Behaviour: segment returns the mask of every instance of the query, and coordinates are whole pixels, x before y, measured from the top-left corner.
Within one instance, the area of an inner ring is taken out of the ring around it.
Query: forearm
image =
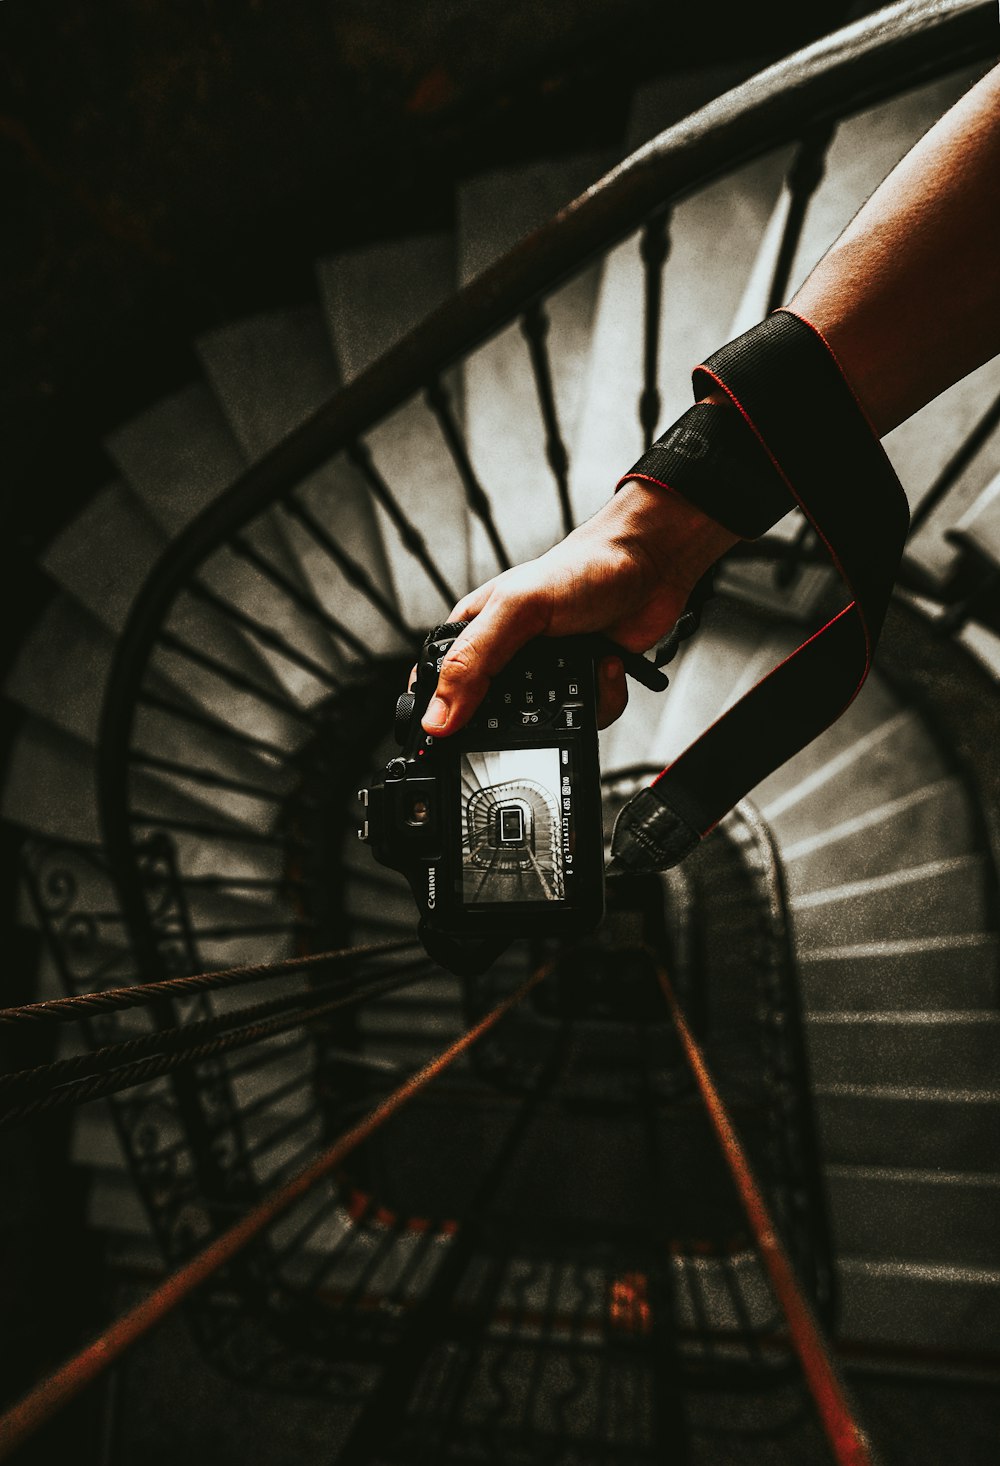
[[[947,113],[907,155],[871,197],[790,302],[790,308],[816,326],[826,338],[880,437],[1000,350],[1000,66],[989,73]]]

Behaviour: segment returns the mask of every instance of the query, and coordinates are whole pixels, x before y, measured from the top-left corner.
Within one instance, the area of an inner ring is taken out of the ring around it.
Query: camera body
[[[369,789],[358,792],[368,816],[358,835],[370,843],[375,860],[406,875],[419,910],[419,935],[430,955],[453,971],[469,975],[484,970],[514,938],[525,936],[582,936],[600,924],[604,909],[604,865],[597,722],[596,663],[601,650],[593,637],[538,638],[522,649],[496,678],[475,717],[459,732],[441,740],[425,734],[420,721],[436,686],[441,663],[465,623],[449,623],[430,633],[422,648],[413,691],[397,701],[396,736],[402,750]]]

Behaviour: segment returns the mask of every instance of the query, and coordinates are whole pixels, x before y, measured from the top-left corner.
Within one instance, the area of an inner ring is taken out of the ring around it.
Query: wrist
[[[737,536],[674,491],[636,479],[624,481],[608,508],[615,509],[611,536],[613,544],[631,558],[646,562],[655,581],[661,584],[669,580],[688,593],[714,563],[740,540]]]

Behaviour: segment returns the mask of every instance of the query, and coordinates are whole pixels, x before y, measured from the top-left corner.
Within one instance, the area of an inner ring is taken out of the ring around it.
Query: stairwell
[[[566,468],[540,410],[523,323],[513,320],[444,374],[428,400],[414,395],[365,431],[359,451],[337,455],[220,542],[176,599],[142,677],[126,791],[134,836],[169,831],[203,967],[275,960],[337,935],[361,943],[412,933],[408,888],[351,840],[351,808],[342,802],[327,851],[337,913],[298,891],[281,820],[307,750],[336,737],[363,776],[383,758],[365,688],[385,697],[423,628],[441,619],[450,599],[498,570],[497,544],[513,563],[539,553],[563,534],[560,474],[577,523],[591,513],[644,445],[639,400],[655,386],[661,428],[688,404],[690,365],[764,313],[794,192],[795,137],[679,198],[670,211],[657,309],[655,380],[643,379],[654,221],[579,271],[547,298],[545,343]],[[880,667],[840,722],[751,794],[784,867],[839,1295],[836,1335],[846,1357],[892,1359],[905,1370],[936,1360],[957,1372],[996,1365],[1000,1324],[1000,1025],[995,854],[972,781],[938,726],[891,673]],[[132,950],[99,856],[104,839],[97,784],[102,702],[128,615],[156,562],[228,485],[516,243],[586,190],[618,160],[590,153],[472,177],[457,190],[452,233],[406,237],[316,261],[313,299],[241,319],[195,342],[201,377],[119,426],[105,443],[118,474],[48,548],[43,564],[54,594],[26,641],[3,691],[25,716],[7,774],[2,817],[75,873],[73,902],[51,918],[102,912],[86,961],[100,953],[102,981],[133,971]],[[730,562],[698,635],[682,650],[665,697],[634,687],[626,716],[601,736],[603,772],[665,763],[789,650],[832,593],[830,572],[808,563],[782,587],[768,558]],[[977,60],[842,117],[833,131],[790,266],[789,294],[882,176],[988,64]],[[300,1243],[293,1272],[304,1287],[371,1291],[384,1297],[448,1252],[447,1233],[407,1231],[384,1217],[362,1229],[343,1194]],[[995,498],[1000,474],[1000,434],[993,432],[910,539],[906,603],[927,631],[963,550],[948,535],[959,524],[1000,564]],[[234,1095],[257,1182],[279,1174],[323,1128],[312,1106],[315,1051],[284,1036]],[[72,1161],[92,1173],[88,1218],[122,1263],[156,1269],[161,1257],[110,1115],[98,1104],[78,1112]],[[433,975],[361,1012],[356,1062],[400,1073],[424,1061],[464,1028],[462,995],[449,977]],[[1000,367],[993,361],[895,431],[885,444],[916,509],[1000,393]],[[672,120],[677,99],[655,83],[636,92],[620,156],[632,154]],[[1000,642],[981,623],[960,628],[952,652],[983,688],[1000,674]],[[62,991],[51,954],[39,970],[39,997]],[[797,531],[787,520],[770,537],[779,558]],[[533,1276],[512,1308],[556,1285]],[[336,734],[323,719],[341,697]],[[25,896],[23,923],[39,921]],[[458,425],[464,460],[447,432]]]

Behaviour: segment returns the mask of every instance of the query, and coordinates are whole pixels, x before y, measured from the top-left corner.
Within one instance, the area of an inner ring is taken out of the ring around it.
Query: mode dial
[[[394,734],[396,742],[401,746],[405,744],[410,730],[415,704],[415,696],[408,691],[397,698],[394,723]]]

